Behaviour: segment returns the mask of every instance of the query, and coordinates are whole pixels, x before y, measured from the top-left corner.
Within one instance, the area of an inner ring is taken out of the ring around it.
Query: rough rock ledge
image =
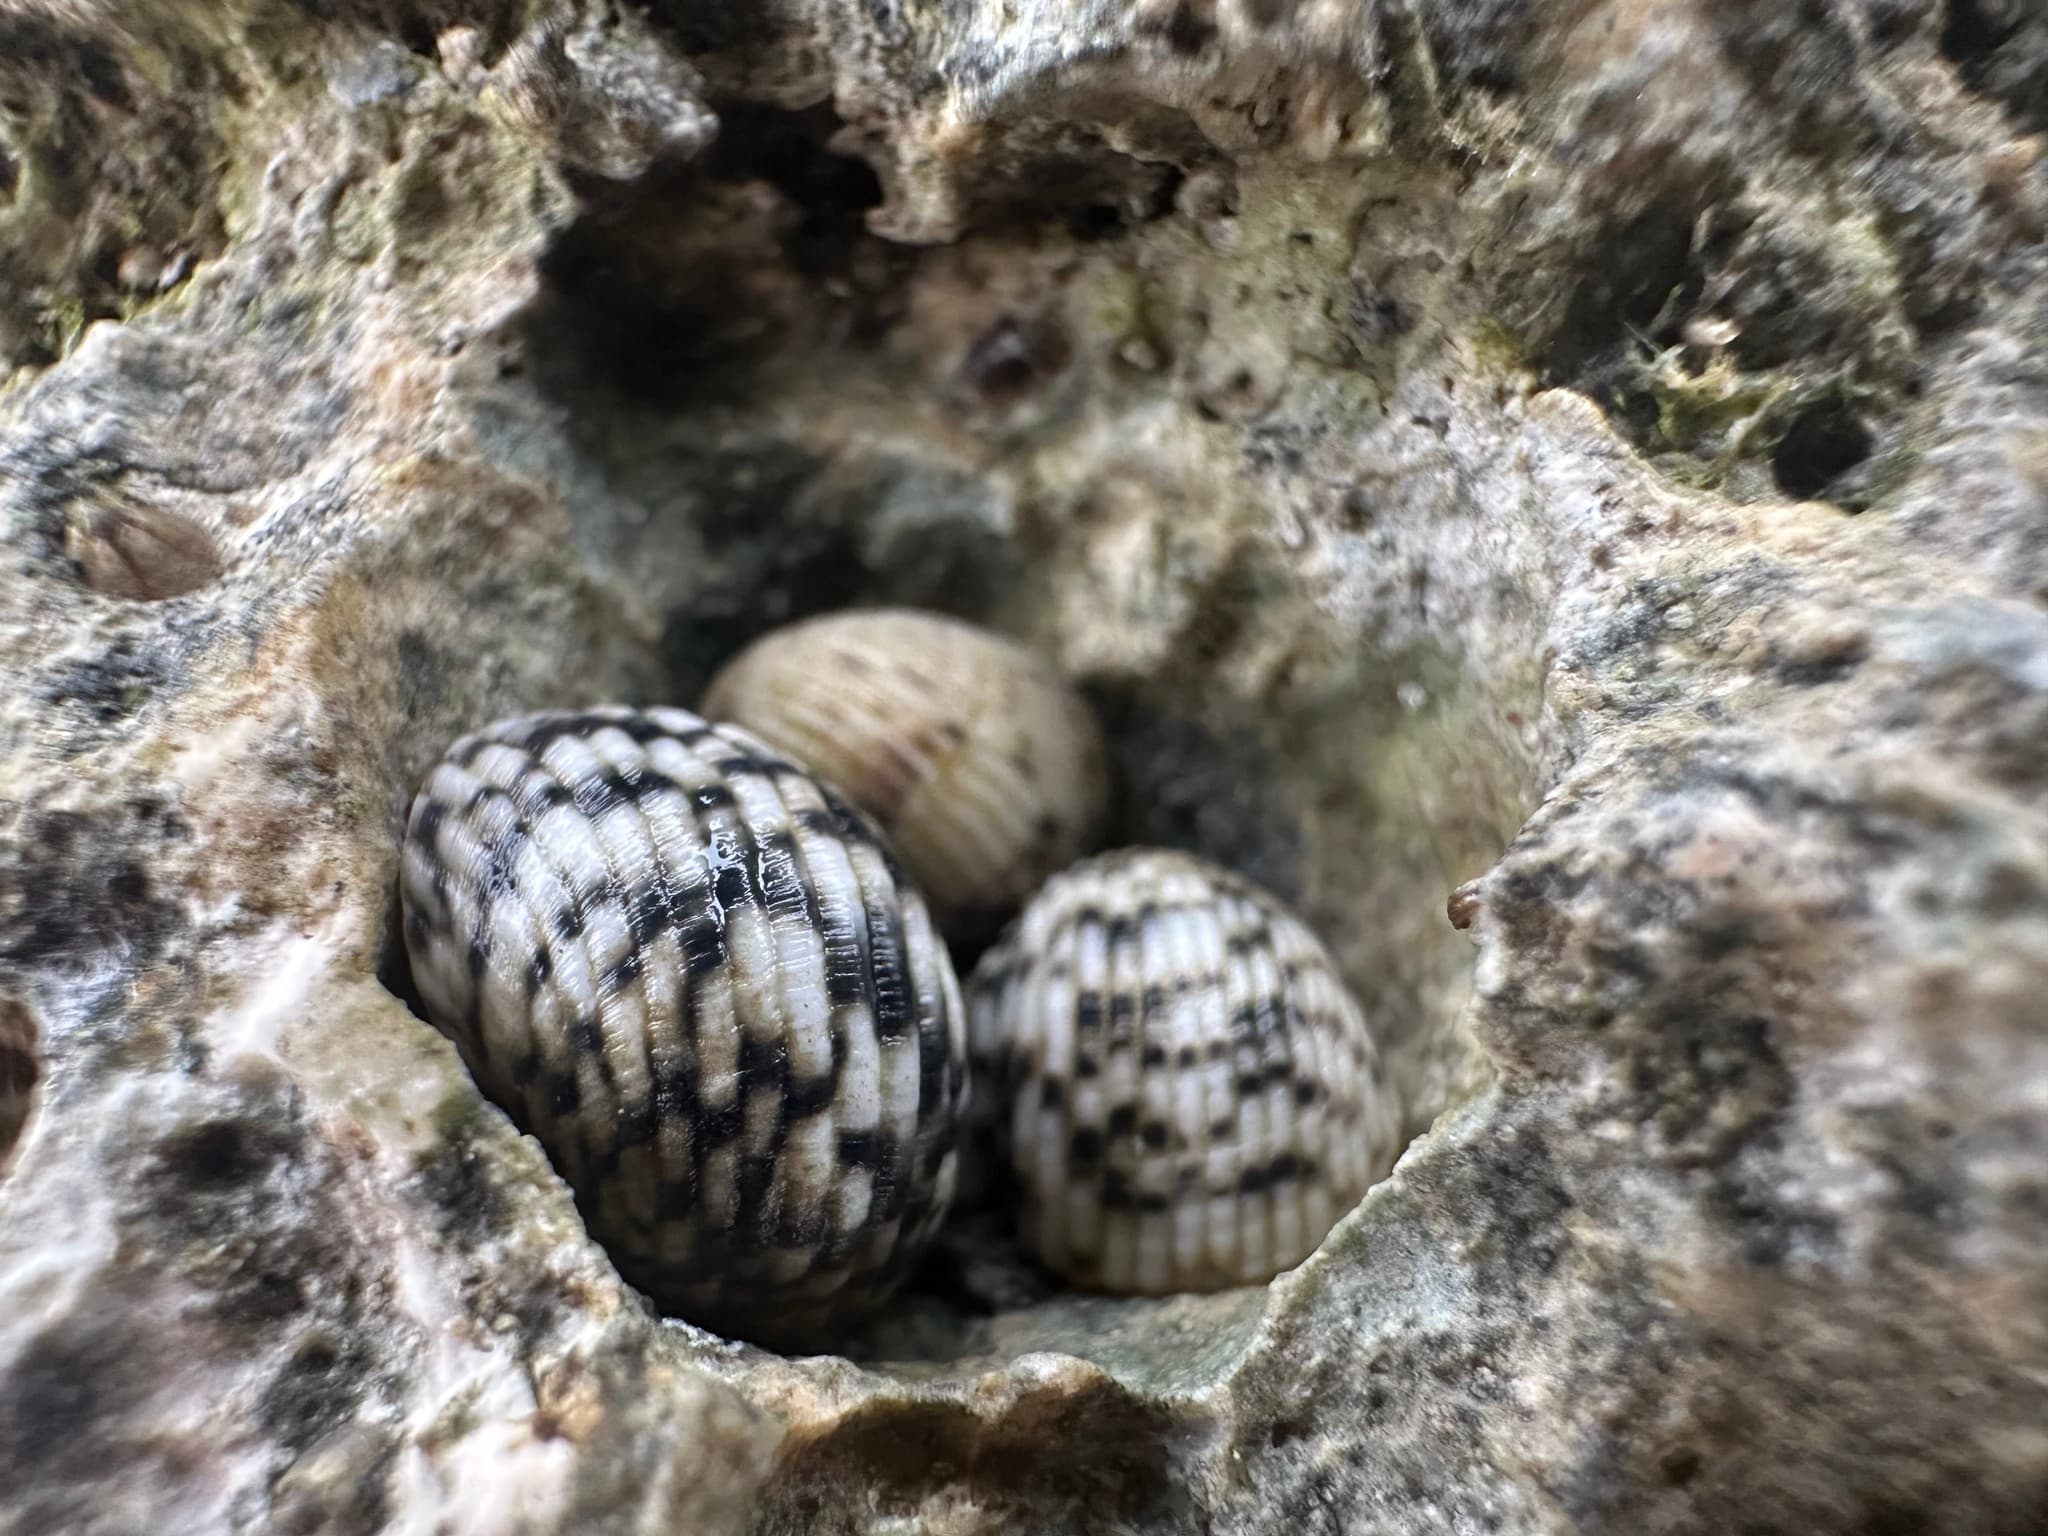
[[[0,14],[0,1527],[22,1532],[1667,1532],[2021,1532],[2048,1501],[2048,12],[2012,0],[760,0],[13,0]],[[1159,1303],[1051,1291],[970,1219],[910,1295],[839,1356],[783,1359],[653,1317],[586,1238],[565,1190],[412,1011],[391,918],[401,810],[440,746],[495,714],[598,698],[690,702],[719,658],[785,616],[878,599],[972,612],[1040,645],[1092,692],[1111,723],[1125,836],[1195,848],[1274,885],[1325,933],[1389,1042],[1416,1118],[1405,1160],[1310,1262],[1265,1290]]]

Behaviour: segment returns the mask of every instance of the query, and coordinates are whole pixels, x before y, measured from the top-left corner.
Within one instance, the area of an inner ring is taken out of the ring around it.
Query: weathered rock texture
[[[2048,28],[2022,0],[761,0],[321,0],[14,0],[0,15],[0,378],[0,1526],[39,1531],[2022,1532],[2048,1508],[2048,528]],[[1157,1303],[1058,1294],[965,1221],[942,1262],[844,1357],[783,1360],[653,1318],[584,1235],[566,1191],[410,1010],[391,918],[401,812],[435,753],[483,719],[596,698],[690,703],[718,661],[775,619],[857,601],[917,602],[987,618],[1043,648],[1103,706],[1121,781],[1120,838],[1189,846],[1274,886],[1326,935],[1390,1048],[1419,1139],[1315,1259],[1268,1289]]]

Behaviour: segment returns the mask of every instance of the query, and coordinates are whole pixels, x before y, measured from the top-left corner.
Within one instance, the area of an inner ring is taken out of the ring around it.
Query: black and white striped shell
[[[766,1342],[809,1340],[886,1297],[934,1233],[952,1198],[966,1087],[963,1011],[955,975],[918,896],[864,818],[748,733],[676,709],[607,707],[510,719],[459,741],[431,772],[412,806],[402,857],[403,933],[428,1016],[454,1039],[484,1091],[541,1140],[622,1274],[669,1311],[710,1328]]]
[[[737,722],[797,758],[879,821],[949,938],[985,942],[1043,880],[1095,846],[1108,799],[1107,754],[1099,726],[1085,700],[1044,658],[1014,641],[947,616],[905,609],[873,609],[825,615],[773,630],[740,653],[713,681],[702,705],[707,716]]]
[[[1315,934],[1258,886],[1183,852],[1133,848],[1102,855],[1053,878],[983,958],[969,983],[970,1043],[982,1137],[1021,1187],[1020,1237],[1045,1267],[1091,1289],[1148,1294],[1208,1290],[1264,1281],[1304,1260],[1398,1155],[1400,1116],[1363,1015]]]

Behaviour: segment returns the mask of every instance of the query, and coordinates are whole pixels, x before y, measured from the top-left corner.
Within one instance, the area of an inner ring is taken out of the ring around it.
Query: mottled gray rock
[[[2048,216],[2041,21],[2015,2],[1068,0],[1063,4],[665,3],[643,19],[599,0],[136,3],[18,0],[0,35],[0,1525],[41,1530],[1198,1531],[2025,1531],[2048,1501]],[[1063,1293],[1016,1260],[993,1213],[967,1213],[905,1297],[836,1356],[784,1359],[655,1318],[587,1239],[567,1191],[414,1012],[392,912],[402,810],[439,750],[482,720],[601,698],[688,705],[733,649],[782,617],[876,600],[969,613],[1040,645],[1103,709],[1119,776],[1118,840],[1189,847],[1273,887],[1324,935],[1388,1047],[1415,1138],[1401,1164],[1309,1262],[1267,1288],[1154,1302]]]

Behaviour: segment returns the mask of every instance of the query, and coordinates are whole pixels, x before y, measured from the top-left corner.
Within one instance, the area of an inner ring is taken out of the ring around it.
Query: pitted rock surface
[[[0,1442],[5,1522],[20,1530],[1409,1532],[2027,1530],[2048,1494],[2048,368],[2041,25],[1985,0],[1573,4],[1154,0],[616,8],[590,0],[20,4],[0,37]],[[479,722],[604,698],[691,706],[722,661],[774,623],[855,603],[933,606],[1021,637],[1082,683],[1103,713],[1118,786],[1113,839],[1189,849],[1274,889],[1322,936],[1381,1036],[1414,1138],[1396,1170],[1304,1265],[1267,1287],[1163,1300],[1077,1296],[1019,1264],[987,1212],[964,1214],[896,1302],[833,1355],[785,1359],[654,1318],[585,1232],[566,1187],[412,1008],[395,895],[404,807],[443,746]]]

